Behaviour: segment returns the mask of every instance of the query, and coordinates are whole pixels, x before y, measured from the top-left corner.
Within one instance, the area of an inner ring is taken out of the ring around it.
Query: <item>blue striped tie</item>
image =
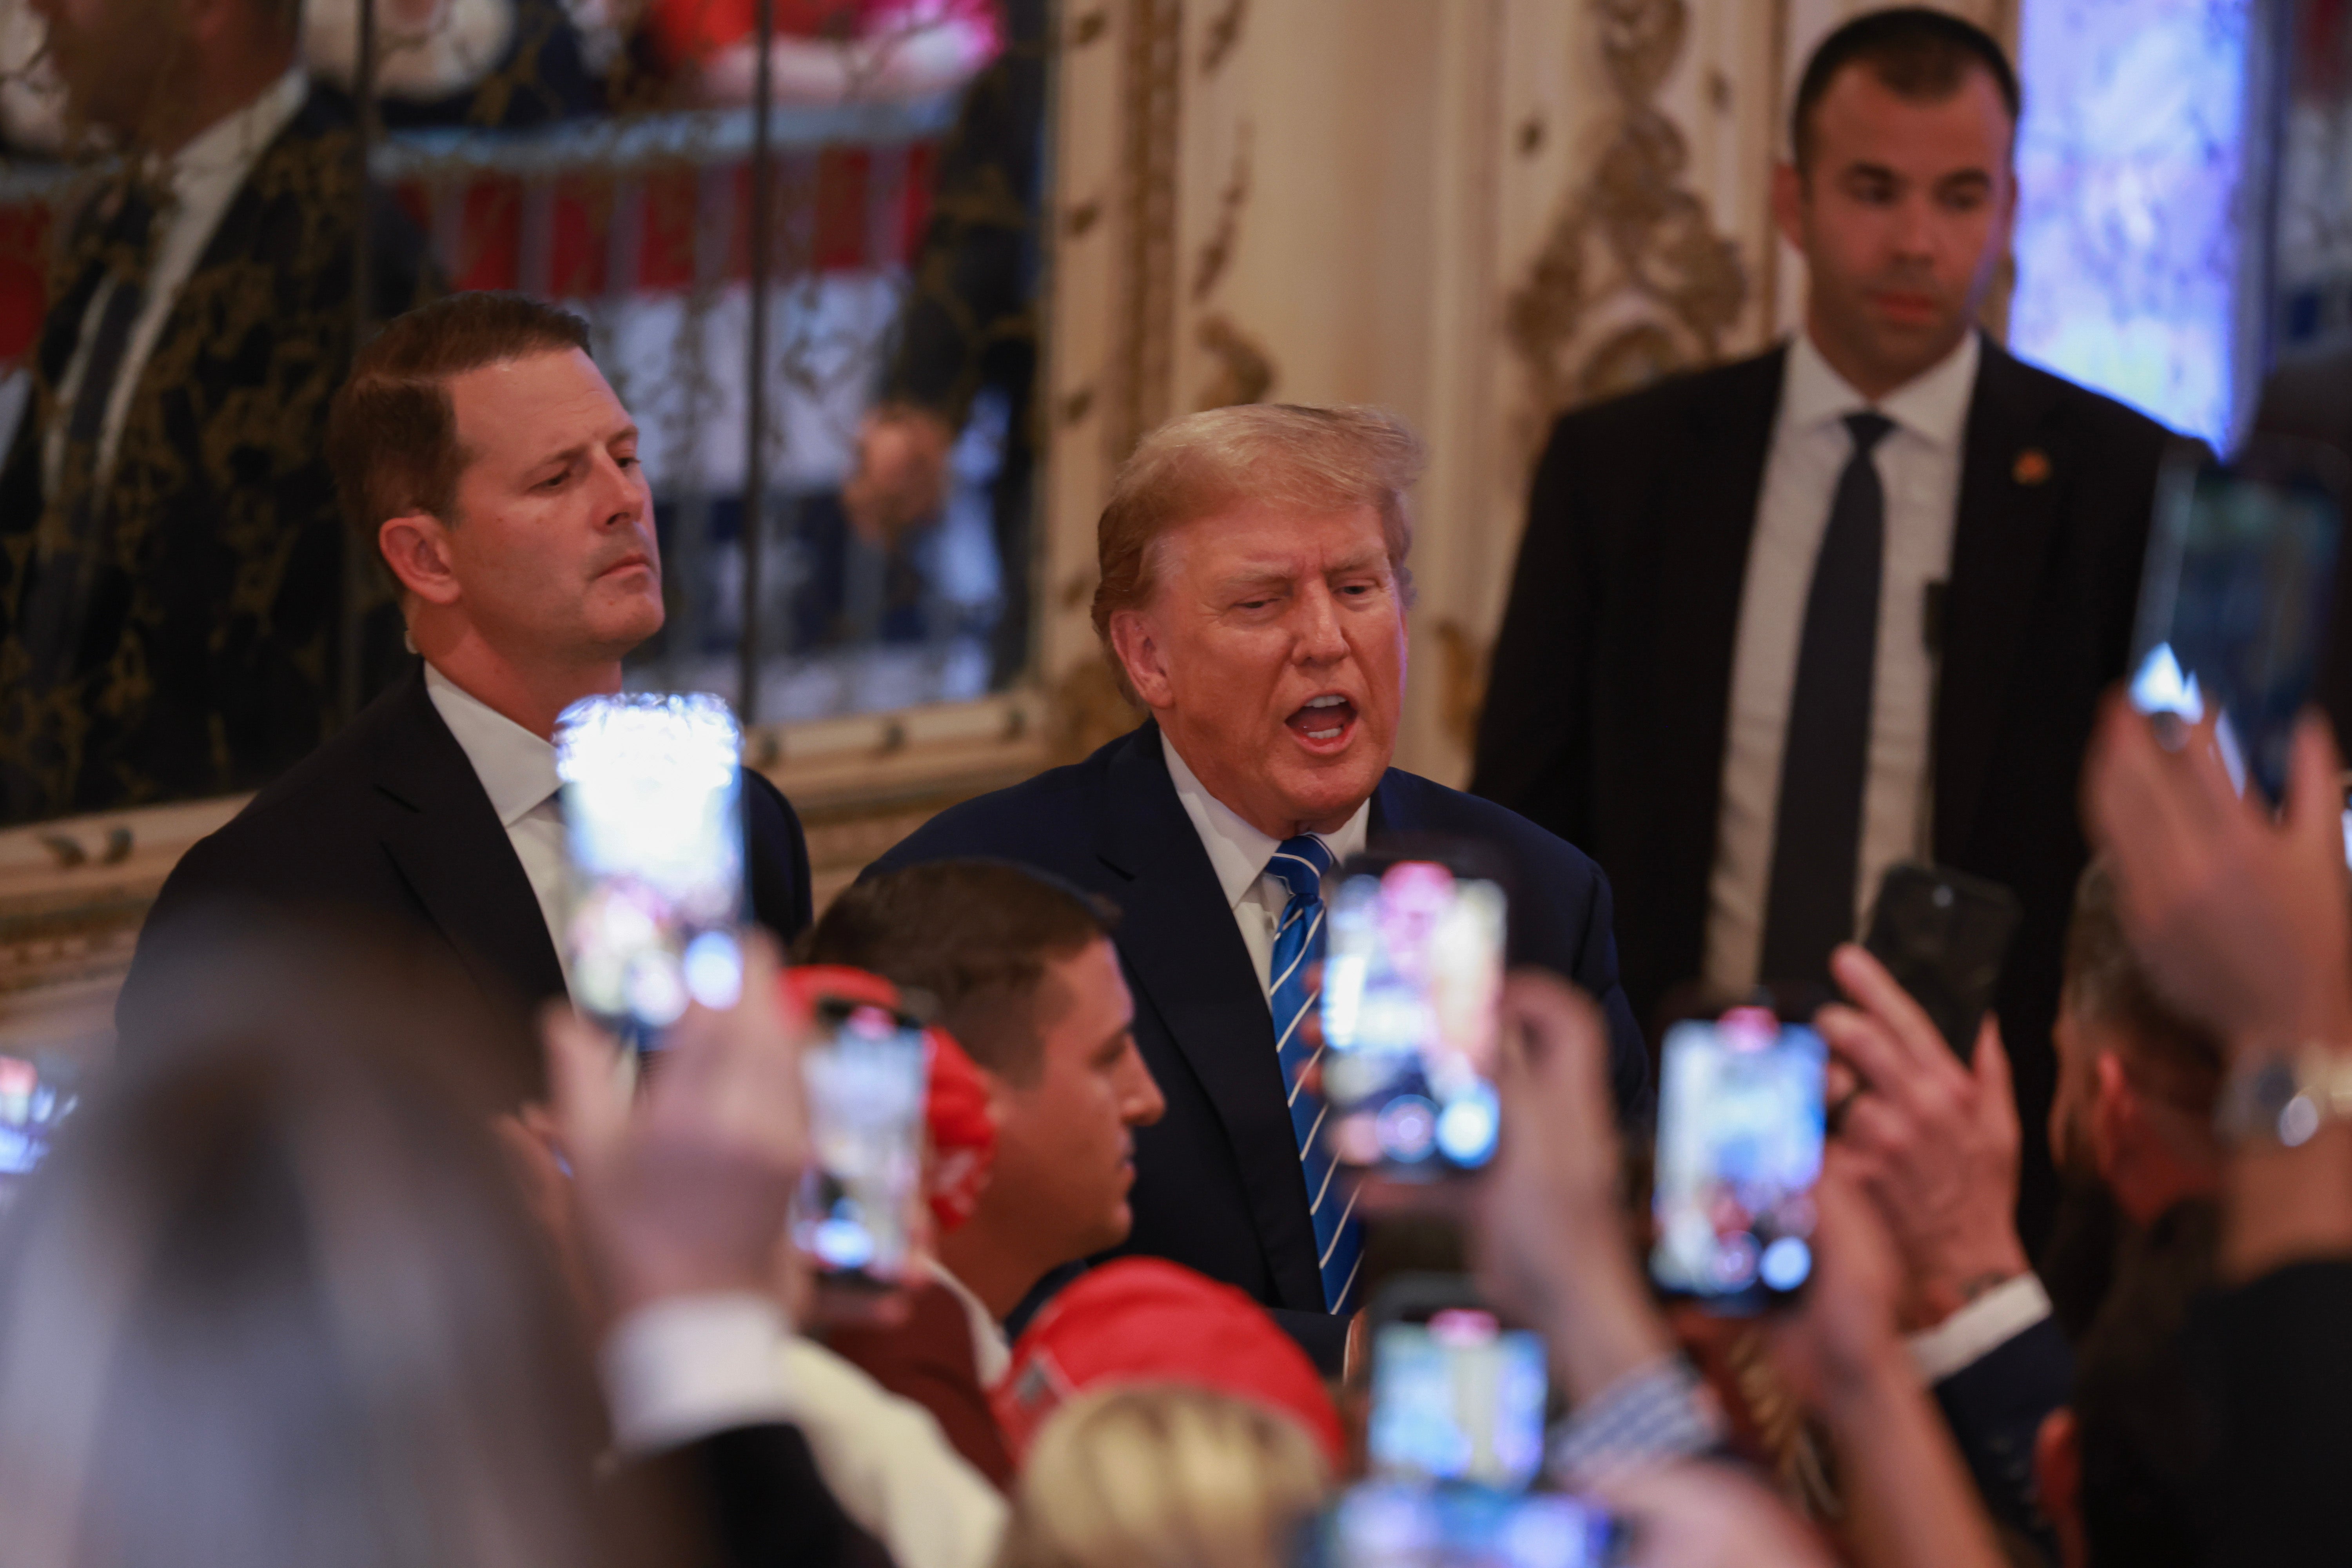
[[[1318,989],[1309,984],[1309,972],[1318,969],[1325,952],[1321,881],[1333,861],[1329,849],[1314,835],[1300,835],[1281,843],[1265,869],[1290,890],[1274,944],[1271,964],[1270,1008],[1314,1228],[1327,1306],[1334,1314],[1349,1311],[1361,1247],[1360,1225],[1352,1218],[1357,1186],[1352,1177],[1335,1174],[1335,1166],[1318,1136],[1326,1109],[1322,1097],[1302,1084],[1301,1076],[1320,1056],[1320,1047],[1308,1048],[1303,1022],[1318,999]]]

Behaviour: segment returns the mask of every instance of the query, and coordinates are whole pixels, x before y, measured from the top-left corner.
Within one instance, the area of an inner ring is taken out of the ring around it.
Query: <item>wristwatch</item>
[[[2292,1149],[2307,1142],[2329,1121],[2352,1118],[2352,1054],[2315,1044],[2289,1056],[2271,1058],[2237,1068],[2225,1084],[2216,1108],[2215,1131],[2225,1144],[2232,1146],[2266,1140]]]

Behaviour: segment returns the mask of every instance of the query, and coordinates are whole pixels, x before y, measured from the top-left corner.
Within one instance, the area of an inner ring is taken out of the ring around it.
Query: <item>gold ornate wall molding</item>
[[[1748,270],[1736,241],[1717,232],[1706,197],[1688,187],[1690,155],[1685,137],[1655,100],[1685,48],[1690,20],[1686,0],[1597,0],[1598,47],[1617,121],[1589,174],[1566,197],[1548,238],[1507,303],[1505,335],[1528,374],[1528,389],[1519,421],[1521,451],[1532,455],[1553,416],[1567,408],[1637,387],[1676,369],[1715,362],[1749,299]]]

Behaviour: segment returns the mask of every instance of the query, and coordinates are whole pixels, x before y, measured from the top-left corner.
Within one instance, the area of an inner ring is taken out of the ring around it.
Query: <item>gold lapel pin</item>
[[[2037,486],[2046,481],[2052,474],[2052,464],[2046,453],[2038,447],[2027,447],[2019,452],[2012,468],[2012,479],[2021,486]]]

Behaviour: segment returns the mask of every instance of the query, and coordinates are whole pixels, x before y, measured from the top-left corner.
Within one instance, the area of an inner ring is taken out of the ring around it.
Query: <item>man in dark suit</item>
[[[1134,1230],[1124,1249],[1165,1257],[1249,1291],[1329,1369],[1341,1361],[1361,1240],[1349,1185],[1334,1180],[1316,1133],[1322,1105],[1304,1072],[1316,1058],[1299,1026],[1313,1005],[1322,940],[1320,872],[1378,834],[1442,833],[1492,844],[1514,867],[1511,959],[1558,970],[1600,998],[1612,1023],[1613,1085],[1622,1116],[1641,1119],[1651,1102],[1645,1055],[1618,980],[1608,883],[1579,851],[1512,813],[1390,767],[1403,689],[1410,527],[1403,498],[1421,464],[1419,442],[1388,416],[1360,409],[1251,405],[1199,414],[1161,427],[1128,460],[1099,523],[1095,624],[1128,689],[1152,715],[1143,726],[1076,764],[948,810],[889,852],[868,874],[925,860],[983,855],[1028,863],[1110,900],[1122,911],[1115,940],[1135,1002],[1135,1038],[1167,1101],[1163,1117],[1137,1133]]]
[[[297,61],[294,0],[39,3],[75,121],[105,129],[131,154],[65,226],[34,364],[34,394],[0,476],[0,822],[250,790],[310,752],[340,720],[343,690],[365,679],[346,594],[346,548],[321,448],[329,400],[352,358],[362,279],[376,318],[409,308],[426,286],[423,238],[383,193],[368,187],[364,269],[353,120],[343,99],[311,87]],[[376,685],[397,650],[397,625],[378,606]]]
[[[398,579],[411,639],[424,657],[358,720],[187,853],[165,884],[141,939],[142,959],[178,920],[199,920],[215,900],[358,909],[436,931],[496,1001],[530,1005],[568,994],[555,927],[565,853],[551,736],[559,713],[579,698],[621,689],[623,655],[660,627],[664,613],[650,495],[636,457],[637,429],[587,354],[584,321],[517,295],[462,294],[395,319],[362,353],[333,407],[329,450],[348,512]],[[765,778],[744,772],[747,889],[753,917],[788,942],[811,919],[805,840],[791,806]],[[127,1037],[145,1011],[172,1005],[135,959],[118,1009]]]
[[[2025,910],[1997,998],[2023,1123],[2041,1125],[2053,1095],[2052,1025],[2069,899],[2084,858],[2074,785],[2098,691],[2123,673],[2165,429],[2113,402],[2015,361],[1973,327],[2007,247],[2014,205],[2015,76],[1993,40],[1948,14],[1907,8],[1862,16],[1829,37],[1806,69],[1793,111],[1794,162],[1775,171],[1776,216],[1810,267],[1805,327],[1786,347],[1562,417],[1538,469],[1514,586],[1495,652],[1472,788],[1589,848],[1621,891],[1627,994],[1643,1020],[1687,982],[1721,1002],[1766,984],[1820,988],[1832,946],[1853,937],[1882,870],[1902,858],[1930,859],[2007,885]],[[2053,1185],[2046,1150],[2031,1141],[2021,1205],[2029,1240],[2045,1230]]]

